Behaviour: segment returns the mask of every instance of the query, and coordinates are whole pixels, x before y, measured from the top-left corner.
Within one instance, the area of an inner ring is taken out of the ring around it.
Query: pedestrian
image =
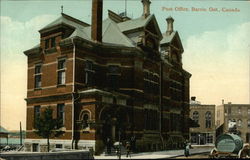
[[[187,157],[191,154],[189,152],[190,146],[190,144],[188,142],[185,147],[184,152],[185,157]]]
[[[132,136],[130,141],[131,145],[131,151],[135,153],[136,149],[136,139],[135,135],[133,136]]]
[[[130,153],[131,149],[131,145],[129,141],[127,141],[126,144],[126,149],[127,153],[126,157],[130,156],[131,157]]]

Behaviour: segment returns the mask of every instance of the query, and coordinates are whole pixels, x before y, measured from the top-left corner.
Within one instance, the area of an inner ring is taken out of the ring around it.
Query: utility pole
[[[20,123],[20,146],[22,146],[22,131],[21,120]]]

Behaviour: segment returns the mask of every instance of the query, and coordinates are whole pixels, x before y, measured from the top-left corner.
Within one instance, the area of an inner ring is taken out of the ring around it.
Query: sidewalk
[[[183,156],[184,155],[184,151],[183,149],[181,150],[170,150],[166,151],[150,152],[145,152],[133,154],[131,154],[131,158],[129,157],[127,158],[126,155],[122,155],[121,158],[121,159],[156,159],[171,158],[179,156]],[[190,149],[190,154],[196,154],[200,153],[209,152],[211,151],[213,147],[211,146],[206,146],[208,147],[204,147],[198,148]],[[118,157],[116,156],[106,156],[102,155],[100,156],[94,156],[95,159],[118,159]]]

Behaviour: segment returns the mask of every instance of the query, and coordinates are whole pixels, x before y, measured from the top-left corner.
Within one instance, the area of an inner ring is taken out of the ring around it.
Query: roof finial
[[[63,5],[61,5],[61,13],[63,13]]]

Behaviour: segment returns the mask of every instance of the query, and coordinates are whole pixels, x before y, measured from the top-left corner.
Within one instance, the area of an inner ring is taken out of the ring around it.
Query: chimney
[[[173,25],[174,19],[170,16],[166,19],[167,23],[167,30],[166,32],[169,36],[173,31]]]
[[[103,4],[103,0],[92,0],[92,19],[91,32],[91,36],[92,40],[99,42],[102,42],[102,20]]]
[[[145,19],[149,14],[150,16],[150,2],[151,4],[150,0],[143,0],[141,1],[143,5],[143,15],[141,16],[144,16]]]

